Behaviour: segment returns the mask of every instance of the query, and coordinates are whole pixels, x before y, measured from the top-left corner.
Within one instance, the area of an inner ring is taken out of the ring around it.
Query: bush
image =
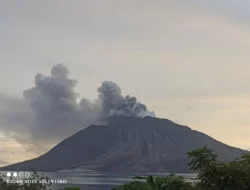
[[[197,149],[188,152],[190,170],[195,172],[198,174],[197,178],[198,182],[191,183],[186,181],[183,177],[172,174],[168,176],[164,177],[154,177],[150,176],[147,178],[138,176],[133,179],[137,180],[144,180],[144,182],[134,182],[126,184],[114,189],[115,190],[128,190],[132,189],[159,190],[250,190],[250,154],[244,154],[239,158],[229,163],[225,163],[218,161],[217,156],[214,151],[205,147]]]

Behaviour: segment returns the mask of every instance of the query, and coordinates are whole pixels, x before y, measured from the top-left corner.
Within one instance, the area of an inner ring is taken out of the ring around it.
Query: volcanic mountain
[[[240,156],[245,151],[237,148],[231,147],[216,140],[200,132],[193,130],[189,127],[176,124],[169,120],[149,117],[143,118],[111,118],[108,125],[93,125],[86,128],[72,136],[64,140],[47,153],[37,158],[1,168],[1,170],[25,170],[48,171],[56,171],[66,169],[80,168],[101,171],[128,172],[188,172],[187,164],[188,160],[186,153],[190,150],[198,148],[205,145],[216,151],[222,161],[230,161],[235,158]]]

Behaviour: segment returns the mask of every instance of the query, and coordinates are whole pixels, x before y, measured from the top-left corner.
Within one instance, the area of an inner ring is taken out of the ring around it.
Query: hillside
[[[65,169],[73,168],[92,169],[100,171],[131,172],[188,172],[187,165],[188,161],[186,153],[188,151],[206,145],[217,152],[221,161],[229,161],[241,155],[244,151],[240,149],[228,146],[200,132],[193,130],[186,126],[182,126],[174,123],[166,119],[162,119],[147,117],[142,119],[136,118],[114,118],[110,120],[108,125],[104,126],[99,126],[93,125],[86,128],[61,142],[47,153],[35,159],[1,168],[1,170],[26,170],[55,171]]]

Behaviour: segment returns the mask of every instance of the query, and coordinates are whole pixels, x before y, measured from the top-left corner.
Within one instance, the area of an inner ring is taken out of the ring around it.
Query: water
[[[84,190],[111,190],[112,187],[116,187],[122,184],[129,182],[133,180],[132,178],[136,176],[147,176],[151,175],[156,176],[165,176],[170,174],[168,173],[146,173],[148,174],[142,173],[109,173],[92,171],[80,170],[76,170],[74,171],[70,170],[66,171],[67,170],[55,173],[46,173],[44,174],[51,178],[56,179],[67,180],[67,184],[58,184],[53,186],[53,189],[57,189],[61,188],[62,189],[65,187],[80,187]],[[177,174],[175,175],[180,175],[184,177],[185,179],[189,180],[193,180],[197,176],[194,174],[188,174],[182,173],[184,174]]]
[[[61,180],[61,182],[67,182],[60,185],[60,181],[54,182],[57,184],[53,184],[52,189],[55,190],[62,189],[65,187],[81,187],[82,190],[111,190],[112,187],[116,187],[120,185],[125,183],[130,182],[134,179],[131,179],[136,176],[150,176],[148,175],[157,176],[165,176],[170,174],[168,173],[146,173],[148,174],[142,173],[115,173],[99,172],[87,170],[64,170],[64,171],[49,173],[44,173],[38,172],[40,175],[43,174],[53,180]],[[180,174],[176,174],[176,175],[180,175],[182,176],[187,180],[193,180],[196,176],[195,174],[191,174],[184,173]],[[20,179],[25,179],[18,176],[13,178],[17,180]],[[2,174],[6,175],[7,172],[3,172]],[[21,172],[17,172],[19,176]]]

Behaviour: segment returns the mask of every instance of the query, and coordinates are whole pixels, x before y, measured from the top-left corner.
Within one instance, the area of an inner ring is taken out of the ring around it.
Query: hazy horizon
[[[23,103],[13,101],[21,98],[24,90],[33,88],[35,75],[39,73],[49,76],[52,66],[58,63],[64,63],[70,71],[70,78],[77,79],[76,91],[82,96],[94,101],[97,97],[96,89],[101,85],[102,81],[109,80],[116,82],[121,88],[124,95],[129,94],[137,97],[139,101],[147,105],[148,109],[155,112],[157,117],[166,118],[178,123],[191,127],[229,145],[250,150],[249,132],[250,120],[248,116],[250,112],[250,63],[250,39],[249,35],[250,29],[250,2],[242,0],[236,2],[223,0],[219,1],[178,0],[156,1],[138,0],[132,1],[108,0],[104,1],[88,0],[76,1],[56,0],[52,2],[41,1],[37,2],[31,0],[23,1],[0,1],[0,20],[1,24],[0,37],[0,63],[2,67],[0,74],[0,142],[0,165],[5,162],[14,163],[35,157],[46,150],[37,151],[30,147],[23,146],[21,142],[16,140],[16,136],[5,130],[18,127],[12,123],[21,118],[14,118],[5,123],[6,113],[11,111],[12,103],[18,105]],[[20,130],[25,130],[25,126],[20,126]],[[15,113],[22,111],[20,107]]]

